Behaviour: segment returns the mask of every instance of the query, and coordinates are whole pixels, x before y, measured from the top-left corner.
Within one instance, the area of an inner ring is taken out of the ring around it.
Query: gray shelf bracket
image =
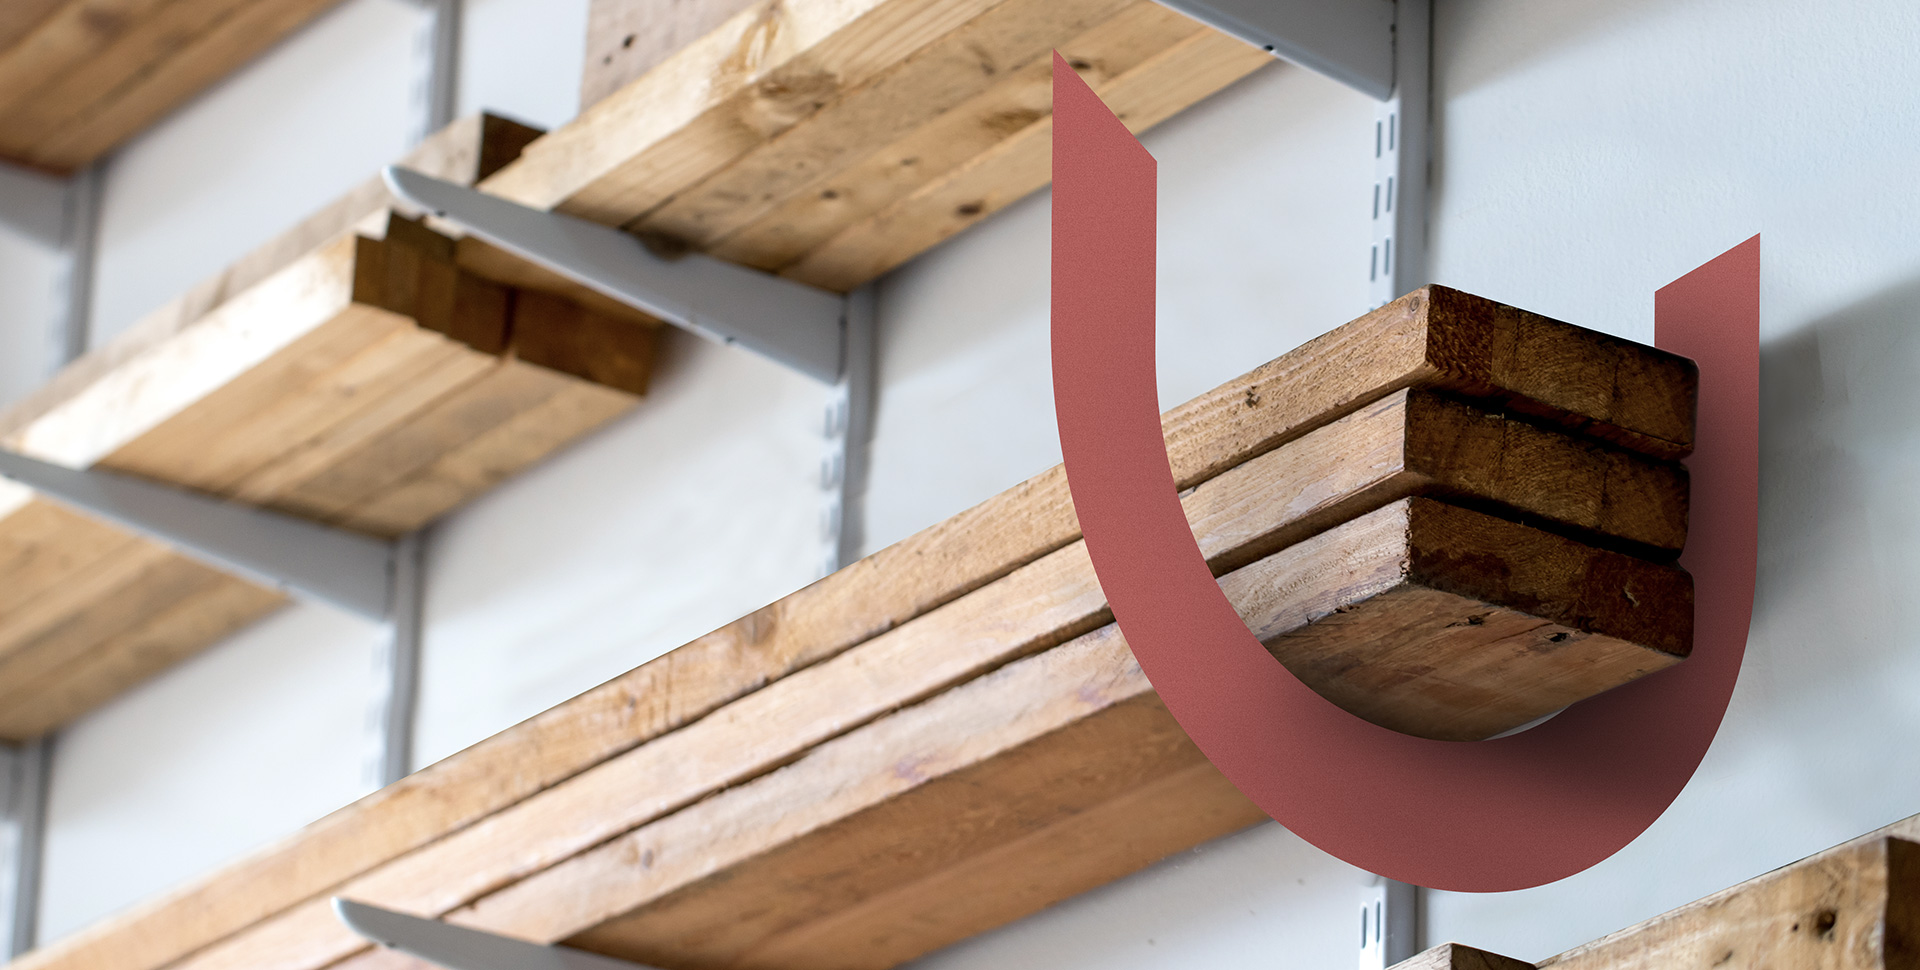
[[[1395,84],[1395,0],[1159,0],[1164,5],[1208,25],[1338,81],[1381,101],[1390,98]]]
[[[16,745],[0,743],[0,963],[17,958],[36,945],[45,814],[53,741],[45,737]]]
[[[724,344],[737,344],[830,385],[838,382],[843,368],[846,301],[841,295],[696,253],[670,258],[651,253],[635,236],[579,218],[534,209],[446,181],[390,166],[383,173],[390,190],[404,201],[459,225],[471,235],[664,321]]]
[[[67,505],[165,543],[214,566],[298,596],[320,600],[377,621],[388,618],[393,552],[393,544],[276,512],[228,502],[188,490],[99,470],[75,470],[0,450],[0,475]]]
[[[1358,970],[1385,970],[1419,953],[1419,887],[1375,876],[1371,884],[1363,887],[1359,906],[1360,944]]]
[[[335,914],[350,930],[372,942],[450,970],[654,970],[642,965],[558,945],[540,945],[477,930],[394,912],[382,908],[337,897],[332,900]]]

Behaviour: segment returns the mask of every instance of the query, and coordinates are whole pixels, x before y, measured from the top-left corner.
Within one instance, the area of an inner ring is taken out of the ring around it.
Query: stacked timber
[[[847,290],[872,279],[1045,185],[1050,178],[1051,54],[1057,48],[1132,131],[1145,130],[1274,61],[1271,55],[1147,0],[737,0],[666,4],[651,0],[594,0],[582,103],[591,106],[486,182],[483,189],[532,207],[557,210],[834,290]]]
[[[1920,965],[1920,816],[1912,817],[1538,963],[1540,970],[1759,970],[1763,968],[1816,967],[1826,970],[1896,970]],[[1449,943],[1397,965],[1396,970],[1531,970],[1534,964]]]
[[[1264,817],[1208,764],[1161,705],[1113,623],[1080,538],[1064,474],[1056,468],[321,820],[277,847],[21,960],[13,970],[246,970],[398,969],[409,962],[346,931],[327,907],[334,895],[541,942],[561,942],[665,967],[888,967],[1018,918]],[[1695,375],[1687,360],[1435,286],[1409,295],[1170,412],[1163,418],[1171,461],[1195,535],[1232,602],[1278,657],[1322,693],[1373,720],[1434,737],[1483,737],[1680,660],[1690,647],[1691,583],[1671,561],[1685,540],[1686,478],[1675,460],[1691,448]]]
[[[0,158],[62,173],[84,167],[300,28],[340,0],[181,0],[169,3],[119,3],[106,5],[86,0],[8,0],[0,5]]]
[[[655,336],[653,323],[570,292],[564,285],[390,212],[384,187],[374,180],[149,317],[122,338],[79,361],[0,417],[0,446],[49,462],[128,473],[378,536],[394,536],[416,529],[625,410],[646,388]],[[278,607],[280,595],[0,480],[0,738],[29,739],[56,728]],[[495,118],[460,121],[422,146],[409,161],[443,177],[472,181],[495,170],[538,133]]]

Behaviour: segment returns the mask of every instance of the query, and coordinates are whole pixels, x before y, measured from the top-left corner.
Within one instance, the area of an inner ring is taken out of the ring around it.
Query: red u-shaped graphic
[[[1748,633],[1756,568],[1758,493],[1758,236],[1663,289],[1656,296],[1657,343],[1697,361],[1700,371],[1698,446],[1690,462],[1693,500],[1688,546],[1681,561],[1695,577],[1696,611],[1694,650],[1685,663],[1580,703],[1524,734],[1472,743],[1430,741],[1397,733],[1348,714],[1306,687],[1271,656],[1241,621],[1209,570],[1181,509],[1162,435],[1155,376],[1155,160],[1057,55],[1054,68],[1052,338],[1057,417],[1071,492],[1097,576],[1128,643],[1165,704],[1209,759],[1264,811],[1309,842],[1353,864],[1401,881],[1450,890],[1497,891],[1532,887],[1569,876],[1610,856],[1646,830],[1687,784],[1711,743],[1732,695]]]

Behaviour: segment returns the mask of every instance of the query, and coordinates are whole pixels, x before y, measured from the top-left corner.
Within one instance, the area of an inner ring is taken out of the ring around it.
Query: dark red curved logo
[[[1428,741],[1375,726],[1328,703],[1279,664],[1244,625],[1211,574],[1182,511],[1162,436],[1155,375],[1155,161],[1057,55],[1054,78],[1052,346],[1057,418],[1072,495],[1097,576],[1129,645],[1168,708],[1214,765],[1273,818],[1332,855],[1397,880],[1463,892],[1528,888],[1570,876],[1610,856],[1646,830],[1687,784],[1712,742],[1735,686],[1749,627],[1757,557],[1758,399],[1758,236],[1656,293],[1657,343],[1700,364],[1698,448],[1689,462],[1694,499],[1685,564],[1697,584],[1693,656],[1682,664],[1573,706],[1546,723],[1518,735],[1471,743]]]

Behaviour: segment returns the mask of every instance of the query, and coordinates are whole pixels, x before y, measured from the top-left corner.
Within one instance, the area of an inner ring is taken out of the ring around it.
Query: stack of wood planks
[[[375,180],[159,311],[0,416],[0,446],[54,463],[124,472],[385,537],[415,529],[630,407],[648,383],[656,328],[630,312],[572,296],[564,285],[390,213],[384,189]],[[277,607],[280,595],[0,481],[0,738],[29,739],[59,726]],[[423,146],[409,161],[439,176],[472,181],[495,169],[538,133],[495,118],[460,121]]]
[[[99,2],[95,0],[8,0],[0,5],[0,158],[62,173],[86,166],[337,4],[340,0],[174,0],[170,2]]]
[[[22,959],[11,970],[375,970],[409,963],[350,934],[327,909],[334,894],[542,942],[559,941],[664,967],[888,967],[1020,917],[1263,817],[1205,761],[1158,701],[1113,624],[1079,537],[1065,478],[1057,468],[363,800],[251,859]],[[1687,360],[1435,286],[1407,296],[1166,414],[1169,453],[1196,536],[1232,601],[1277,656],[1322,692],[1365,716],[1432,736],[1484,736],[1680,660],[1689,648],[1691,583],[1670,561],[1685,539],[1686,477],[1674,461],[1691,447],[1695,375]]]
[[[1914,816],[1538,963],[1540,970],[1755,970],[1785,967],[1818,967],[1827,970],[1905,970],[1920,965],[1920,816]],[[1456,944],[1445,944],[1397,965],[1396,970],[1533,970],[1535,964]]]
[[[709,4],[663,4],[655,0],[594,0],[583,101],[592,106],[482,185],[486,190],[533,207],[562,211],[839,291],[863,284],[1048,183],[1050,162],[1050,54],[1057,47],[1133,131],[1143,131],[1272,62],[1272,56],[1147,0],[722,0]]]

